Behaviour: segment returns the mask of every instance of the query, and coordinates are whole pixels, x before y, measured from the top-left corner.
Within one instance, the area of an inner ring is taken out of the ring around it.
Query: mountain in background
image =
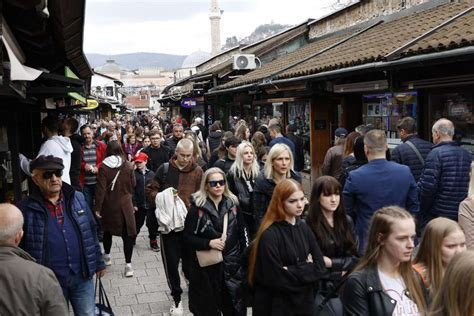
[[[271,22],[270,24],[263,24],[257,27],[249,36],[242,38],[237,38],[236,36],[228,37],[225,42],[225,44],[223,47],[223,51],[239,45],[249,45],[269,37],[285,30],[293,26],[291,25],[284,25]]]
[[[174,70],[180,68],[186,56],[155,53],[134,53],[124,54],[108,55],[91,53],[86,55],[91,67],[94,68],[102,65],[106,63],[106,60],[110,59],[115,60],[115,62],[131,70],[142,68],[161,68],[165,70]]]

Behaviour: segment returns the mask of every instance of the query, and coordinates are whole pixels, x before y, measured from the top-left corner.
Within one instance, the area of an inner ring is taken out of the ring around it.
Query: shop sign
[[[182,102],[180,103],[181,107],[186,108],[192,108],[197,106],[198,101],[194,98],[186,98],[180,101]]]

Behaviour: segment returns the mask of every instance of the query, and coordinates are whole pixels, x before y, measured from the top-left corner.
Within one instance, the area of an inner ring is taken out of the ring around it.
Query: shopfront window
[[[473,93],[468,91],[460,91],[462,92],[438,93],[431,94],[430,98],[431,122],[430,126],[434,125],[434,122],[441,118],[446,118],[452,121],[455,127],[455,139],[461,143],[463,147],[467,149],[472,153],[474,153],[474,118],[472,117],[473,109]]]
[[[274,103],[262,105],[259,105],[255,107],[255,112],[257,119],[258,125],[264,124],[268,125],[271,118],[277,118],[281,120],[282,122],[283,108],[284,103],[278,102],[279,103]]]
[[[413,117],[415,120],[417,117],[417,92],[410,92],[388,93],[383,94],[363,95],[363,120],[364,124],[370,125],[374,128],[383,130],[386,132],[388,144],[390,148],[394,147],[400,143],[397,127],[398,122],[404,117],[409,116]]]

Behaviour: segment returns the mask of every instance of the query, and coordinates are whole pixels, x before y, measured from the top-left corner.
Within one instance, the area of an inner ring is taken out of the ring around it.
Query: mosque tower
[[[219,0],[212,0],[210,16],[209,16],[211,23],[211,31],[212,49],[211,54],[214,56],[220,53],[221,49],[221,45],[220,24],[221,16],[223,11],[220,10],[219,4]]]

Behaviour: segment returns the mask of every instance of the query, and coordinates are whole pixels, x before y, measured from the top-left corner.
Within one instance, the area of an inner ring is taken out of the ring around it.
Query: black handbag
[[[98,292],[98,304],[96,301],[95,308],[95,315],[106,316],[114,316],[110,303],[100,278],[96,278],[95,291],[95,296],[97,300],[97,290]]]
[[[342,287],[352,271],[348,271],[337,284],[324,296],[321,292],[317,294],[315,300],[315,305],[314,316],[343,316],[343,305],[338,293],[339,289]]]

